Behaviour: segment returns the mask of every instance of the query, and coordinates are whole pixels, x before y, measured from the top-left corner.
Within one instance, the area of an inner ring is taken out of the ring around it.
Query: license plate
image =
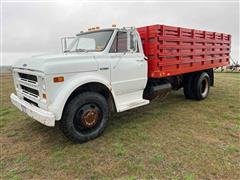
[[[21,108],[24,113],[26,113],[26,107],[22,105],[21,104]]]

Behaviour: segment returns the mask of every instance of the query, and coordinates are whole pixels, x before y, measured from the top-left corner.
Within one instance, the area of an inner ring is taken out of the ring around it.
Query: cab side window
[[[117,31],[117,34],[114,40],[110,50],[110,53],[117,53],[126,52],[127,50],[127,32],[123,32],[119,31],[118,33]]]

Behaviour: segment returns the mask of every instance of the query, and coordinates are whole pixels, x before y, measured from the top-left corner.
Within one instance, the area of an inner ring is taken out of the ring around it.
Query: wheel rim
[[[208,92],[208,88],[209,84],[207,79],[206,78],[202,80],[201,85],[201,93],[204,98],[206,96]]]
[[[78,109],[76,114],[74,118],[74,125],[75,129],[76,129],[80,132],[86,134],[86,133],[90,133],[96,129],[99,125],[101,123],[102,117],[102,113],[100,109],[96,104],[92,103],[88,103],[83,105]]]

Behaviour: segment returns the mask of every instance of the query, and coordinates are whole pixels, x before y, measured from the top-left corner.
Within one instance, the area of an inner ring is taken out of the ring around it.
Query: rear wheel
[[[196,101],[197,100],[202,100],[206,98],[207,98],[207,97],[209,93],[210,87],[210,78],[208,74],[205,72],[201,72],[203,73],[200,73],[196,76],[194,80],[194,84],[192,85],[194,85],[193,89]]]
[[[183,89],[185,97],[188,99],[194,99],[195,97],[193,87],[194,77],[196,76],[192,75],[189,75],[189,76],[185,78],[183,85]]]
[[[75,142],[85,142],[89,140],[93,139],[99,136],[104,130],[106,128],[109,115],[108,104],[105,98],[101,95],[97,93],[93,92],[86,92],[78,95],[72,99],[65,109],[63,116],[60,122],[60,126],[62,130],[66,137]]]

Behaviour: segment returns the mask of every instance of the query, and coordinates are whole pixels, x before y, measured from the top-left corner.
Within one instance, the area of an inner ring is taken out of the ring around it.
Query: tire
[[[209,75],[205,72],[201,72],[203,73],[199,73],[195,78],[194,81],[194,85],[193,89],[194,95],[196,100],[202,100],[206,98],[207,98],[208,95],[210,90],[210,79]]]
[[[108,104],[105,98],[101,95],[97,93],[93,92],[84,92],[74,97],[66,107],[64,111],[62,119],[60,121],[60,126],[63,133],[68,138],[72,141],[77,143],[81,143],[86,142],[95,138],[102,134],[107,125],[108,120],[109,116],[109,111]]]
[[[192,75],[189,75],[186,79],[184,83],[183,84],[183,88],[184,94],[187,99],[195,99],[194,90],[193,92],[193,87],[194,77],[196,76]]]

